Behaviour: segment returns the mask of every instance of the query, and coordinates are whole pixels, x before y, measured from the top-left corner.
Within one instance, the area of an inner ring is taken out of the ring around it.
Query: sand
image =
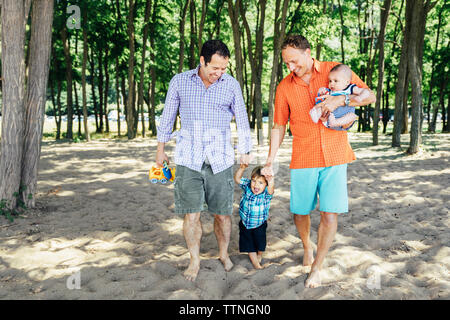
[[[276,191],[271,206],[271,220],[267,231],[268,243],[262,263],[268,266],[262,270],[254,270],[247,256],[238,251],[238,201],[241,193],[236,185],[232,232],[229,252],[235,267],[227,273],[218,259],[217,244],[213,230],[213,218],[207,213],[202,213],[203,233],[201,245],[201,268],[195,283],[186,281],[182,274],[190,261],[182,231],[182,219],[173,213],[173,185],[154,185],[149,182],[147,174],[155,158],[156,139],[116,140],[99,140],[88,143],[63,143],[43,141],[36,209],[28,210],[23,217],[11,223],[0,216],[0,299],[304,299],[450,299],[450,235],[449,231],[450,175],[450,134],[424,135],[424,148],[418,155],[406,156],[401,149],[390,148],[390,137],[381,136],[379,147],[371,146],[371,134],[351,133],[350,140],[358,159],[348,167],[350,212],[340,217],[336,237],[324,264],[322,287],[313,289],[303,287],[309,269],[301,266],[303,250],[289,211],[289,164],[292,138],[286,137],[278,156],[279,168],[276,178]],[[312,215],[312,241],[316,242],[320,213],[316,210]],[[263,163],[267,154],[267,147],[257,147],[254,165]],[[173,143],[168,146],[168,155],[173,156]],[[402,139],[406,150],[408,138],[406,134]]]

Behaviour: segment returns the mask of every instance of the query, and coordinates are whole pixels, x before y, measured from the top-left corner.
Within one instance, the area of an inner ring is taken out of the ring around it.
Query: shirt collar
[[[193,78],[198,77],[200,81],[202,80],[199,75],[200,66],[202,65],[198,64],[198,66],[194,69],[190,70],[191,76]],[[227,74],[228,73],[224,73],[215,83],[221,82],[226,80]]]

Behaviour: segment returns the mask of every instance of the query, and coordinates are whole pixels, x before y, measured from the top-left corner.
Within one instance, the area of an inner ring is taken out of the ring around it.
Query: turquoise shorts
[[[335,166],[319,168],[291,169],[291,184],[290,209],[293,214],[307,215],[316,208],[318,197],[319,199],[319,209],[321,212],[338,213],[348,213],[347,171],[347,164]]]

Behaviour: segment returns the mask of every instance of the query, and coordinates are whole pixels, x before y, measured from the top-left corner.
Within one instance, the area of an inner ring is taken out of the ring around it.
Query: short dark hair
[[[265,181],[267,185],[267,181],[264,175],[261,174],[261,170],[265,167],[261,166],[258,166],[254,168],[251,174],[251,179],[256,178],[262,177]]]
[[[310,45],[308,41],[304,36],[300,35],[288,35],[283,42],[281,49],[283,50],[285,49],[289,46],[298,49],[302,50],[311,49]]]
[[[201,49],[200,56],[203,56],[205,61],[205,65],[206,65],[211,61],[211,57],[215,54],[217,54],[225,58],[229,58],[230,56],[230,52],[228,48],[222,41],[218,40],[208,40],[203,44]]]

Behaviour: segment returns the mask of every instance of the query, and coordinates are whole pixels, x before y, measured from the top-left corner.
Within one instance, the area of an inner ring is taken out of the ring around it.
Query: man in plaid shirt
[[[156,160],[157,166],[162,166],[164,161],[170,162],[164,151],[164,145],[174,136],[176,137],[175,162],[177,164],[174,184],[175,204],[175,212],[184,216],[183,232],[190,255],[190,263],[184,274],[187,280],[194,281],[200,268],[200,258],[199,254],[202,231],[200,220],[200,212],[206,209],[214,216],[214,229],[219,248],[219,258],[228,272],[233,266],[228,254],[228,247],[230,239],[234,189],[233,178],[234,150],[231,144],[231,135],[230,122],[235,116],[238,138],[237,150],[241,155],[240,162],[248,164],[252,143],[247,114],[239,83],[231,76],[226,74],[230,53],[226,45],[218,40],[210,40],[203,44],[200,55],[200,64],[196,69],[175,75],[171,80],[167,94],[164,108],[157,131],[158,146]],[[172,130],[178,110],[181,118],[181,129],[173,135]]]

